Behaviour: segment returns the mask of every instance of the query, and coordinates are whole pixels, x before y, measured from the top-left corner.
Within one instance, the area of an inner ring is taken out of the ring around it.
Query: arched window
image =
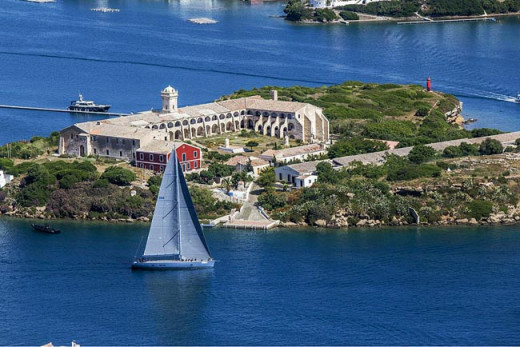
[[[225,117],[224,113],[223,115],[222,113],[219,117],[220,119],[224,119]]]
[[[212,119],[208,116],[205,117],[205,122],[208,122]]]
[[[183,123],[183,125],[188,125],[188,120],[184,120]]]
[[[175,124],[176,128],[177,127],[181,126],[181,122],[180,121],[176,121]]]
[[[197,123],[203,123],[203,118],[198,118],[197,121]]]
[[[174,126],[173,122],[169,122],[168,124],[168,128],[172,128]]]
[[[196,119],[191,119],[190,122],[192,124],[196,124]]]

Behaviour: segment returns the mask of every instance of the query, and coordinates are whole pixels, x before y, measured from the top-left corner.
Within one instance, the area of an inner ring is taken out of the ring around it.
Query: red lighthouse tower
[[[427,91],[430,92],[431,92],[431,78],[429,77],[428,76],[426,85],[427,87]]]

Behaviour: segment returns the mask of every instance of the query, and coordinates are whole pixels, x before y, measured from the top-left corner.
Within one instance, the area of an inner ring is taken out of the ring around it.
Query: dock
[[[5,105],[0,105],[0,108],[9,109],[25,110],[34,111],[43,111],[50,112],[69,113],[86,114],[95,115],[102,115],[116,117],[124,116],[128,116],[130,114],[116,113],[102,112],[80,111],[73,111],[66,109],[49,108],[37,107],[27,106]]]
[[[408,21],[398,22],[397,24],[401,25],[408,24],[424,24],[441,23],[445,23],[464,22],[485,21],[492,21],[496,22],[496,18],[492,17],[483,17],[481,18],[463,18],[457,19],[435,20],[426,20]]]

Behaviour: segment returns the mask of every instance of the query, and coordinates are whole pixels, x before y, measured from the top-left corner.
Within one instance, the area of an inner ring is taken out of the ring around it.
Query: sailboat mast
[[[173,159],[174,161],[173,165],[175,166],[175,180],[176,190],[177,212],[178,230],[177,230],[179,237],[178,235],[178,240],[179,258],[182,259],[181,238],[182,237],[181,230],[180,209],[180,187],[179,174],[178,170],[180,165],[179,165],[177,157],[176,146],[174,146],[174,155]]]

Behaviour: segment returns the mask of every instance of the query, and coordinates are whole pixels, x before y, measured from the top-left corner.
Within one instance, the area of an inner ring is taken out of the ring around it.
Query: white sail
[[[211,257],[209,250],[192,201],[188,188],[181,170],[179,162],[177,165],[178,169],[181,173],[179,176],[180,196],[179,196],[181,235],[180,243],[181,247],[181,256],[185,259],[189,259],[206,260]]]
[[[166,167],[159,192],[152,222],[144,254],[146,256],[165,258],[172,258],[206,260],[211,258],[199,221],[184,178],[180,164],[177,159],[176,149],[174,149]]]
[[[176,161],[176,156],[167,163],[162,180],[150,229],[144,253],[145,256],[179,256],[179,242],[180,228],[178,214],[179,210],[178,203],[179,188],[177,170],[175,163]]]

